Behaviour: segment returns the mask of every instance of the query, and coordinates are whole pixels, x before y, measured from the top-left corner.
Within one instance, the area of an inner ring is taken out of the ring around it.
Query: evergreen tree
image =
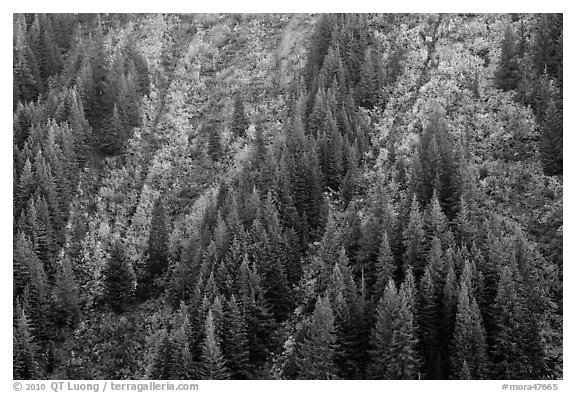
[[[406,272],[410,267],[413,268],[417,276],[421,275],[424,265],[424,223],[419,208],[419,204],[414,194],[412,201],[408,224],[405,229],[403,234],[405,250],[403,265],[403,271]]]
[[[205,329],[205,337],[202,346],[202,352],[199,373],[200,378],[203,379],[216,380],[229,379],[229,373],[226,366],[226,363],[223,357],[220,346],[220,340],[216,333],[214,318],[212,310],[209,310],[206,318]]]
[[[228,365],[233,379],[245,379],[249,377],[249,353],[247,329],[245,320],[238,306],[235,296],[233,294],[227,303],[226,312],[226,334],[224,335],[223,348],[224,353],[228,361]]]
[[[553,176],[556,175],[562,175],[563,171],[563,101],[560,97],[559,99],[551,98],[546,110],[544,121],[540,127],[540,154],[543,167],[545,174]]]
[[[214,162],[218,162],[220,158],[222,153],[221,138],[219,133],[217,129],[214,124],[211,124],[206,127],[208,134],[208,153]]]
[[[453,379],[481,379],[486,378],[487,366],[485,334],[479,309],[474,297],[469,291],[467,282],[470,278],[462,277],[460,285],[460,289],[452,348],[451,363],[451,371]]]
[[[170,378],[180,380],[192,379],[195,375],[194,365],[190,348],[189,340],[191,335],[191,327],[188,315],[187,307],[182,304],[175,316],[170,339]]]
[[[493,338],[494,342],[492,350],[493,377],[499,379],[520,379],[527,378],[531,375],[526,356],[526,338],[525,323],[527,318],[525,301],[518,289],[519,284],[513,271],[509,266],[505,266],[502,271],[498,285],[496,298],[493,305],[493,310],[495,330]]]
[[[328,297],[322,298],[318,297],[311,323],[307,328],[303,341],[299,344],[297,353],[298,377],[302,379],[333,379],[335,376],[335,371],[334,359],[336,348],[336,330],[334,324],[334,316]]]
[[[164,328],[159,332],[159,336],[157,339],[155,347],[153,348],[152,355],[147,366],[146,375],[148,379],[167,380],[172,378],[170,371],[170,364],[172,349],[168,334]]]
[[[376,379],[417,379],[419,375],[418,371],[419,365],[413,315],[409,290],[405,289],[397,293],[393,281],[390,281],[383,296],[378,305],[376,323],[371,336],[372,355],[371,376]]]
[[[166,271],[169,265],[168,254],[168,231],[166,225],[166,216],[163,202],[161,196],[155,203],[150,226],[151,227],[148,243],[148,257],[143,268],[143,271],[138,281],[137,292],[137,296],[142,299],[152,298],[158,296],[162,288],[158,284],[158,280]]]
[[[371,333],[370,349],[371,360],[368,372],[369,376],[374,379],[387,379],[388,373],[388,369],[392,360],[392,355],[390,352],[390,347],[393,333],[392,322],[394,315],[399,307],[399,299],[396,287],[393,280],[389,280],[384,293],[378,303],[376,310],[376,323]]]
[[[232,116],[231,129],[234,135],[240,137],[244,137],[249,125],[249,121],[245,113],[243,98],[240,92],[235,94],[234,105]]]
[[[387,232],[384,230],[380,247],[376,269],[376,282],[374,288],[374,297],[377,299],[381,298],[384,292],[385,287],[390,280],[394,278],[394,273],[395,269],[394,258],[390,246]]]
[[[494,75],[496,87],[506,91],[516,89],[519,81],[519,68],[516,50],[516,38],[511,26],[509,24],[504,32],[504,36],[501,45],[501,53],[499,62]]]
[[[69,258],[65,256],[60,267],[60,271],[57,277],[55,289],[55,296],[57,301],[58,315],[64,327],[71,328],[75,326],[78,321],[80,316],[79,293],[79,289],[74,276],[72,265]]]
[[[39,366],[37,361],[36,348],[31,335],[25,311],[18,303],[15,312],[15,325],[13,329],[13,378],[19,380],[33,380],[40,377],[39,371]]]
[[[113,244],[104,272],[105,299],[107,303],[114,312],[121,313],[126,310],[132,298],[133,286],[133,273],[120,243]]]

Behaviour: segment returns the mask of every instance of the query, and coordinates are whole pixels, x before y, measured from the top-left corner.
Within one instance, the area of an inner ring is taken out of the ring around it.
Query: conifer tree
[[[394,278],[394,274],[395,268],[394,259],[389,242],[387,232],[384,230],[380,247],[376,269],[376,282],[374,288],[374,297],[377,299],[381,298],[384,292],[386,286],[389,281]]]
[[[469,291],[467,281],[471,278],[463,276],[461,280],[454,334],[452,343],[451,368],[452,379],[481,379],[486,378],[487,364],[485,334],[479,309],[474,297]]]
[[[126,310],[132,298],[133,288],[133,273],[120,243],[113,244],[104,272],[105,298],[107,303],[114,312],[121,313]]]
[[[372,351],[371,349],[372,360],[370,369],[372,378],[379,379],[418,379],[419,360],[417,352],[417,341],[413,317],[413,309],[410,291],[410,284],[405,285],[398,294],[392,281],[390,281],[383,296],[378,305],[376,320],[376,324],[372,331],[371,340]]]
[[[202,346],[201,362],[199,366],[199,375],[201,379],[214,380],[218,380],[229,379],[229,373],[227,369],[226,364],[221,351],[220,343],[220,339],[216,334],[216,329],[212,310],[209,310],[206,318],[205,329],[205,337]]]
[[[399,307],[399,297],[393,280],[389,280],[383,295],[379,301],[376,310],[376,324],[372,330],[370,343],[371,347],[370,353],[371,357],[371,361],[369,365],[368,375],[374,379],[387,379],[387,373],[392,357],[390,351],[390,347],[393,333],[392,322],[394,315]]]
[[[16,296],[21,297],[25,307],[29,316],[29,327],[32,333],[37,339],[42,340],[47,339],[48,331],[46,319],[47,313],[47,301],[48,297],[46,277],[42,263],[37,256],[32,243],[27,236],[22,233],[17,233],[13,252],[14,268],[14,291]]]
[[[298,377],[302,379],[333,379],[335,376],[335,371],[334,359],[336,347],[336,330],[334,324],[334,316],[328,297],[318,297],[310,325],[307,329],[303,340],[299,345],[297,353]]]
[[[35,345],[31,335],[27,318],[25,311],[18,303],[15,312],[15,325],[13,329],[13,378],[20,380],[33,380],[40,377]]]
[[[563,171],[563,100],[560,98],[551,98],[546,109],[544,121],[540,128],[540,155],[545,175],[562,175]]]
[[[505,266],[501,272],[497,293],[493,306],[494,321],[496,330],[493,334],[494,345],[492,349],[493,377],[499,379],[510,379],[527,378],[531,375],[526,356],[526,338],[525,323],[527,318],[525,301],[518,289],[518,282],[514,272],[509,266]]]
[[[246,323],[244,317],[241,312],[234,295],[233,294],[227,303],[226,312],[226,334],[224,335],[223,348],[224,353],[228,361],[228,365],[233,379],[245,379],[249,377],[249,347]]]
[[[412,201],[408,225],[406,227],[403,234],[405,250],[404,256],[403,267],[405,273],[410,267],[413,268],[417,276],[421,275],[424,266],[424,223],[419,208],[419,204],[414,194]]]
[[[162,288],[158,286],[158,279],[166,272],[169,263],[168,256],[168,231],[166,225],[166,216],[163,202],[161,196],[156,202],[153,209],[148,244],[148,257],[143,268],[143,271],[138,280],[137,292],[137,296],[142,299],[153,298],[159,295]]]
[[[187,313],[187,308],[182,304],[175,316],[175,324],[174,322],[170,338],[170,378],[180,380],[192,379],[195,375],[194,365],[190,348],[191,325]]]
[[[240,92],[235,94],[234,105],[232,116],[231,129],[234,135],[240,137],[244,137],[249,125],[249,121],[245,113],[243,98]]]
[[[172,350],[169,336],[165,329],[162,329],[159,333],[159,337],[158,337],[149,362],[147,366],[146,375],[148,379],[167,380],[172,378],[170,371],[170,361]]]
[[[417,350],[418,342],[416,335],[413,310],[414,310],[413,301],[409,289],[405,290],[402,287],[399,293],[400,301],[397,315],[393,318],[392,325],[393,334],[390,344],[390,351],[392,355],[391,361],[386,374],[387,379],[416,379],[420,376],[419,369],[420,362]],[[407,289],[411,286],[407,284]]]
[[[221,139],[220,135],[217,129],[214,124],[212,124],[208,126],[207,125],[206,129],[208,133],[208,153],[214,162],[218,162],[222,154]]]
[[[515,89],[517,87],[519,80],[519,69],[516,51],[516,38],[510,25],[508,25],[504,33],[503,39],[501,43],[501,53],[499,63],[495,72],[495,83],[498,88],[506,91]]]
[[[64,326],[68,328],[74,327],[78,321],[80,316],[79,295],[79,291],[78,286],[75,280],[74,274],[70,260],[66,255],[61,264],[54,291],[57,301],[58,313]]]

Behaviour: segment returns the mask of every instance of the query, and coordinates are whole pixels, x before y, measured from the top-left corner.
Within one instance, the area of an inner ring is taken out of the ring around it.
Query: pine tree
[[[449,227],[447,219],[441,208],[436,191],[434,191],[431,202],[428,207],[425,218],[426,224],[428,243],[428,247],[431,248],[431,239],[435,237],[441,240],[442,246],[444,249],[454,245],[454,239]]]
[[[455,325],[454,335],[451,347],[451,370],[452,378],[457,379],[482,379],[486,377],[487,367],[485,334],[479,309],[474,297],[469,291],[467,282],[470,278],[463,275],[460,285],[460,290]]]
[[[191,334],[191,327],[187,307],[182,303],[180,308],[175,315],[172,331],[170,337],[170,379],[184,380],[193,378],[195,371],[189,342]]]
[[[499,63],[496,69],[494,77],[496,86],[501,89],[507,91],[516,89],[519,81],[519,68],[516,50],[516,38],[510,25],[508,25],[505,31],[503,39],[501,43],[501,53]]]
[[[44,340],[48,338],[49,331],[46,320],[47,316],[47,306],[48,292],[46,277],[42,263],[37,256],[32,243],[27,236],[22,233],[17,233],[13,251],[14,269],[14,295],[21,298],[29,316],[29,327],[32,334],[39,340]]]
[[[372,360],[370,368],[370,375],[376,379],[414,379],[418,378],[419,361],[417,351],[417,342],[410,296],[410,290],[404,288],[397,294],[393,281],[391,279],[377,308],[376,324],[372,331],[371,338],[371,354]]]
[[[220,158],[222,153],[221,138],[219,132],[214,124],[211,124],[206,127],[206,131],[208,132],[208,147],[207,145],[208,154],[214,162],[218,162]]]
[[[79,291],[78,286],[75,280],[74,274],[70,260],[67,256],[65,256],[60,267],[60,270],[56,280],[55,295],[57,302],[58,312],[62,325],[68,328],[74,327],[78,321],[80,316],[79,295]]]
[[[216,329],[212,310],[209,310],[206,318],[205,329],[205,337],[202,346],[202,351],[199,375],[201,379],[214,380],[218,380],[229,379],[229,373],[220,348],[220,340],[216,333]]]
[[[419,369],[420,360],[417,351],[418,342],[415,329],[413,312],[414,308],[413,303],[415,301],[411,298],[410,291],[401,289],[399,293],[400,297],[400,303],[398,313],[392,321],[392,329],[393,333],[390,345],[390,351],[392,355],[390,364],[386,374],[387,379],[416,379],[420,376]]]
[[[559,99],[551,98],[546,110],[543,124],[540,127],[540,154],[541,160],[545,174],[552,176],[557,175],[562,175],[563,171],[563,101],[560,97]]]
[[[405,250],[404,257],[403,271],[406,272],[410,267],[413,268],[417,276],[421,276],[424,266],[424,235],[425,237],[423,220],[419,208],[419,204],[416,198],[414,194],[410,210],[409,222],[403,233]]]
[[[376,310],[376,324],[372,330],[370,343],[371,347],[370,353],[371,357],[368,373],[371,378],[376,379],[387,379],[388,371],[392,356],[390,352],[390,346],[393,334],[392,325],[392,320],[396,311],[399,307],[399,297],[393,280],[389,280],[383,295],[379,301]]]
[[[13,378],[19,380],[33,380],[40,377],[39,371],[39,366],[37,361],[36,348],[31,335],[25,310],[18,303],[15,312],[15,325],[13,329]]]
[[[305,380],[318,379],[334,379],[336,368],[334,364],[334,359],[336,347],[336,330],[334,324],[334,317],[329,299],[318,297],[310,325],[307,329],[303,340],[299,345],[297,353],[298,377]]]
[[[114,312],[121,313],[126,310],[132,298],[133,286],[133,273],[120,243],[115,243],[112,247],[104,272],[105,298],[107,303]]]
[[[228,365],[233,379],[245,379],[249,377],[249,353],[247,329],[245,320],[239,308],[235,297],[233,294],[227,303],[226,312],[226,332],[223,343],[223,350],[225,355],[228,360]]]
[[[158,280],[167,270],[169,264],[168,255],[168,231],[166,225],[166,216],[164,208],[164,204],[161,197],[155,203],[150,226],[151,227],[148,243],[148,257],[145,263],[142,274],[138,281],[137,292],[138,297],[142,299],[153,298],[159,295],[162,288],[158,284]]]
[[[525,352],[526,346],[525,322],[527,317],[525,301],[518,289],[519,284],[513,270],[509,266],[505,266],[501,272],[496,298],[493,305],[493,313],[495,328],[493,338],[494,342],[491,354],[493,366],[493,377],[499,379],[521,379],[530,377],[530,373]]]
[[[169,336],[165,329],[162,329],[159,333],[155,346],[152,351],[150,360],[147,366],[146,375],[148,379],[165,380],[172,379],[172,376],[170,372],[170,363],[172,350]]]
[[[25,207],[29,199],[34,192],[36,187],[31,162],[27,159],[25,162],[24,167],[20,175],[19,181],[16,207],[14,213],[16,216]]]
[[[390,246],[387,232],[384,230],[380,247],[376,269],[376,282],[374,288],[374,296],[376,299],[380,299],[384,293],[385,287],[390,280],[394,278],[394,273],[395,269],[394,258]]]
[[[243,99],[241,93],[237,92],[235,96],[233,112],[232,116],[231,129],[234,135],[238,137],[244,137],[249,125],[249,121],[245,113],[244,104]]]

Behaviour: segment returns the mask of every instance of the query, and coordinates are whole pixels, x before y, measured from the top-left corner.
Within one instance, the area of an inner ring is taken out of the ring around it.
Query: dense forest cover
[[[562,379],[562,229],[563,19],[561,14],[406,14],[270,15],[14,14],[13,23],[13,377],[17,379]]]

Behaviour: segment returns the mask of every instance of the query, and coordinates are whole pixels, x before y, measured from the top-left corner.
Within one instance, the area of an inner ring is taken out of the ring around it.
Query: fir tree
[[[516,89],[519,81],[519,69],[516,51],[516,38],[510,25],[508,25],[505,31],[503,39],[501,43],[501,53],[499,63],[495,72],[495,83],[498,88],[506,91]]]
[[[133,275],[131,268],[120,243],[116,243],[112,247],[104,272],[105,298],[107,303],[114,312],[121,313],[126,310],[132,298],[133,286]]]
[[[452,379],[482,379],[486,377],[487,365],[485,334],[479,309],[474,296],[470,293],[466,281],[470,278],[462,277],[460,285],[460,290],[455,323],[454,337],[452,343],[451,368]]]
[[[403,269],[405,273],[410,267],[413,268],[418,276],[422,274],[424,262],[424,238],[425,234],[423,229],[424,225],[422,217],[419,208],[419,204],[414,194],[410,210],[409,222],[403,233],[405,250]]]
[[[37,361],[36,348],[31,335],[25,311],[18,303],[15,312],[15,325],[13,331],[13,378],[20,380],[33,380],[40,377],[39,371],[39,366]]]
[[[390,347],[393,333],[392,322],[394,315],[399,307],[399,297],[393,280],[389,280],[383,295],[379,301],[376,310],[376,323],[371,333],[370,349],[371,360],[368,372],[369,376],[374,379],[387,379],[389,365],[392,359],[392,355],[390,352]]]
[[[229,379],[229,373],[220,348],[220,340],[216,333],[216,329],[212,310],[209,310],[206,320],[205,327],[205,337],[202,346],[202,352],[199,373],[200,379],[217,380]]]
[[[228,360],[228,365],[233,379],[245,379],[249,377],[249,353],[247,329],[245,320],[239,308],[235,297],[233,294],[227,303],[226,312],[226,333],[224,337],[223,347],[225,356]]]
[[[168,334],[164,328],[159,332],[159,336],[157,339],[156,344],[152,352],[151,357],[147,366],[146,376],[150,379],[163,380],[171,379],[172,377],[170,371],[170,361],[172,350]]]
[[[166,225],[166,216],[163,202],[160,197],[155,203],[150,226],[151,227],[148,243],[148,257],[145,263],[142,274],[138,281],[137,292],[138,297],[142,299],[152,298],[158,296],[161,290],[158,284],[158,280],[166,271],[169,265],[168,254],[168,231]]]
[[[297,357],[298,373],[298,377],[302,379],[333,379],[335,376],[335,370],[334,359],[336,347],[336,330],[334,324],[334,317],[329,299],[318,297],[310,325],[307,329],[303,341],[299,344]]]
[[[74,327],[78,321],[80,316],[79,293],[79,289],[75,279],[70,259],[66,256],[63,260],[56,281],[56,285],[54,290],[60,317],[62,325],[68,328]]]
[[[385,287],[390,280],[394,278],[394,273],[395,269],[394,258],[390,246],[387,232],[384,230],[380,247],[376,269],[376,282],[374,288],[374,297],[377,299],[381,298],[384,292]]]
[[[244,104],[242,95],[239,92],[235,94],[234,105],[232,116],[231,129],[234,135],[240,137],[244,137],[249,125],[249,121],[245,113]]]
[[[509,266],[505,266],[502,271],[498,285],[496,298],[493,305],[493,312],[496,331],[493,336],[494,344],[491,352],[493,365],[493,377],[499,379],[514,379],[529,378],[531,374],[527,364],[526,351],[526,343],[525,324],[527,315],[524,300],[518,288],[519,285],[513,270]]]

